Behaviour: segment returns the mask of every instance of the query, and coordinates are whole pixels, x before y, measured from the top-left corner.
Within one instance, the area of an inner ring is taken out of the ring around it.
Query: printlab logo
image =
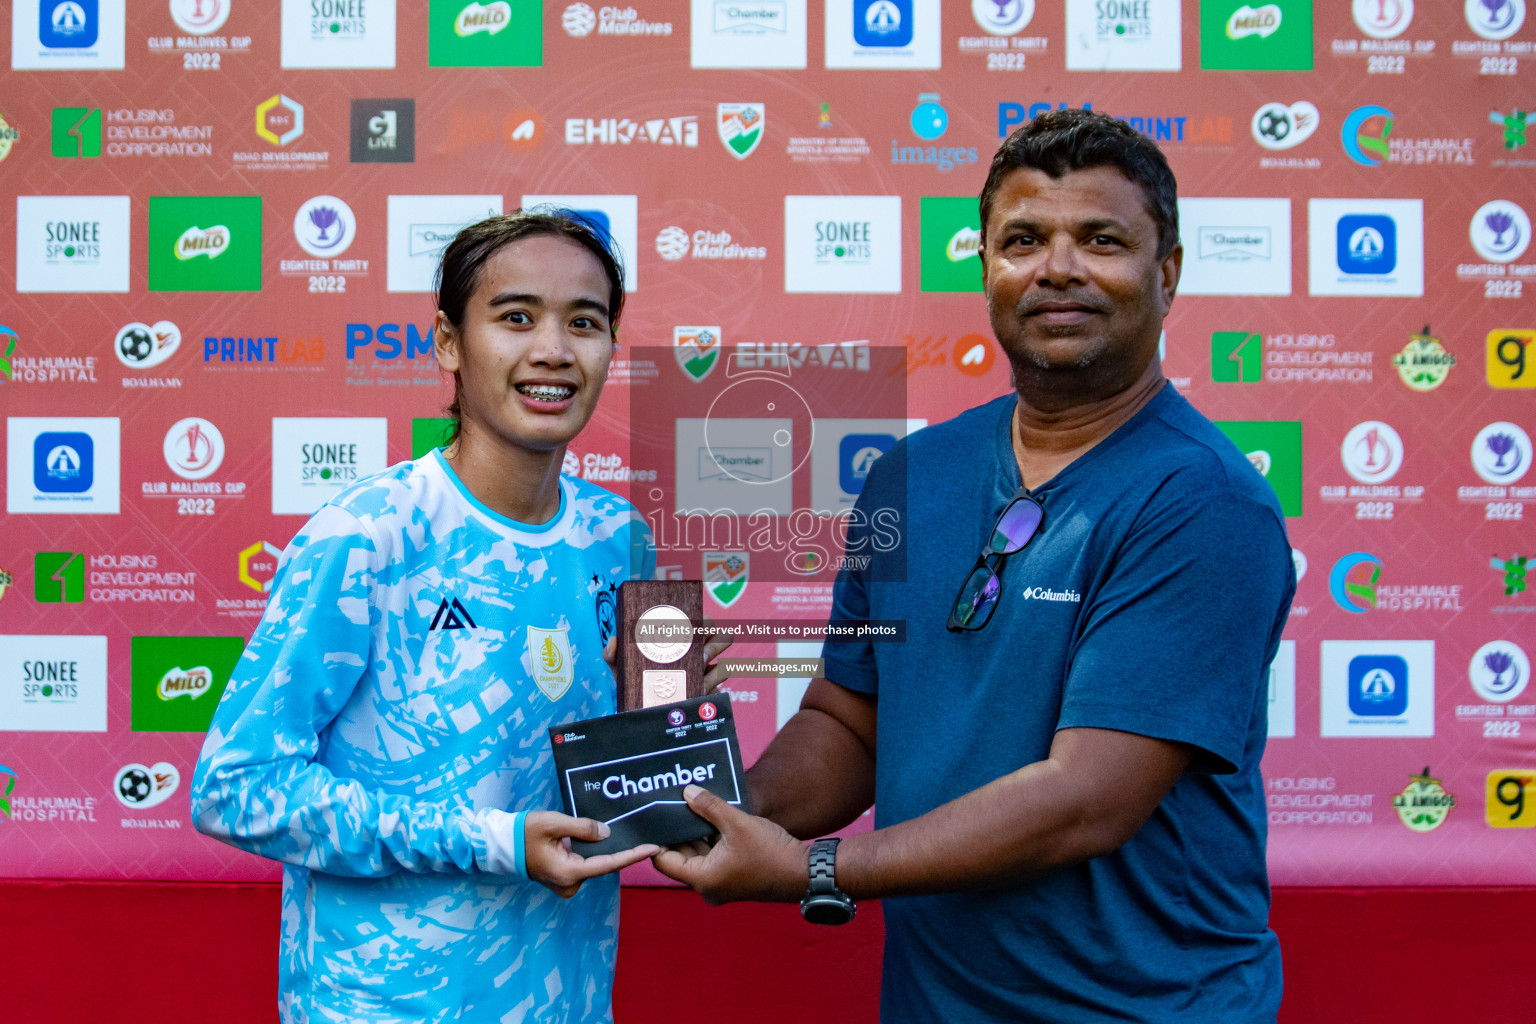
[[[210,421],[197,417],[189,417],[178,421],[168,430],[163,442],[163,454],[168,467],[180,477],[187,480],[201,480],[213,474],[223,462],[225,445],[221,432]]]
[[[489,3],[459,0],[429,0],[428,51],[429,67],[484,67],[541,66],[543,54],[542,0],[495,0]]]
[[[170,0],[170,13],[177,26],[187,33],[201,36],[213,33],[223,26],[229,15],[233,0]]]
[[[972,0],[972,14],[977,25],[987,33],[999,36],[1012,36],[1023,30],[1031,21],[1035,12],[1036,0]]]
[[[1512,484],[1522,479],[1530,469],[1533,456],[1533,448],[1530,436],[1518,425],[1510,422],[1500,421],[1489,424],[1480,430],[1472,443],[1471,456],[1473,468],[1484,481],[1493,484]]]
[[[1525,690],[1530,681],[1531,668],[1529,660],[1522,648],[1509,640],[1496,640],[1483,645],[1473,654],[1468,671],[1470,684],[1478,696],[1491,703],[1504,704],[1517,699]]]
[[[163,320],[151,325],[138,322],[129,323],[119,330],[114,339],[114,353],[123,365],[136,370],[153,368],[167,361],[179,348],[182,338],[180,330],[173,322]]]
[[[1415,391],[1426,392],[1437,388],[1445,381],[1456,362],[1456,357],[1446,350],[1440,338],[1433,336],[1427,324],[1422,331],[1411,335],[1409,341],[1401,352],[1392,356],[1392,362],[1404,383]]]
[[[1488,334],[1486,340],[1486,374],[1488,383],[1494,388],[1536,388],[1536,373],[1527,370],[1536,370],[1536,366],[1528,366],[1536,352],[1536,330],[1524,329],[1494,330]]]
[[[1469,229],[1470,240],[1477,253],[1484,259],[1493,263],[1506,264],[1518,259],[1526,251],[1531,239],[1531,221],[1521,206],[1508,200],[1495,200],[1482,205],[1474,214]]]
[[[1356,481],[1363,484],[1378,484],[1387,482],[1398,472],[1403,462],[1405,451],[1400,435],[1389,425],[1380,421],[1365,421],[1353,427],[1346,435],[1341,445],[1341,461],[1347,473]]]
[[[529,626],[527,630],[527,657],[534,682],[550,701],[558,701],[572,685],[574,672],[567,628],[547,629]]]
[[[1203,0],[1200,5],[1201,37],[1201,68],[1221,70],[1311,70],[1313,66],[1313,25],[1312,0],[1282,0],[1258,5],[1234,0]]]
[[[136,810],[148,809],[161,804],[173,794],[179,786],[180,778],[178,770],[170,763],[161,761],[149,766],[138,763],[130,763],[119,769],[113,779],[113,793],[123,806]]]
[[[717,108],[717,127],[719,137],[726,150],[739,160],[744,160],[757,149],[763,138],[766,120],[765,103],[718,103]]]
[[[410,163],[414,161],[414,98],[394,99],[355,99],[351,101],[350,120],[350,159],[353,163],[376,162]]]
[[[135,636],[130,639],[131,730],[135,732],[205,732],[227,684],[244,650],[244,640],[240,637],[174,636]]]
[[[295,216],[294,232],[299,245],[309,254],[318,257],[335,257],[346,251],[352,243],[357,222],[352,210],[342,199],[328,195],[312,197],[301,206]]]
[[[1440,779],[1433,777],[1427,765],[1422,773],[1410,775],[1410,783],[1401,794],[1393,796],[1392,803],[1404,824],[1414,831],[1422,833],[1432,831],[1444,823],[1450,812],[1456,805],[1456,797],[1444,790]]]
[[[673,333],[674,355],[679,366],[690,379],[696,382],[702,381],[711,374],[718,364],[721,347],[721,329],[717,326],[676,326]]]
[[[979,292],[983,290],[980,262],[981,234],[977,201],[971,197],[924,197],[920,198],[920,290],[924,292]]]
[[[723,608],[734,604],[743,596],[749,579],[750,553],[746,551],[704,552],[703,559],[703,577],[705,590]]]
[[[1507,39],[1515,34],[1523,25],[1526,15],[1526,0],[1465,0],[1464,13],[1469,27],[1482,38],[1495,41]]]
[[[261,287],[262,244],[262,200],[260,196],[204,197],[174,197],[152,196],[149,200],[149,290],[154,291],[259,291]]]
[[[1341,142],[1346,153],[1354,162],[1366,166],[1375,167],[1387,162],[1389,158],[1389,137],[1395,125],[1394,117],[1390,109],[1377,105],[1366,105],[1357,108],[1348,115],[1341,130]]]
[[[1353,0],[1352,12],[1355,23],[1362,33],[1374,39],[1390,39],[1401,35],[1410,25],[1414,12],[1414,0]]]
[[[1344,556],[1333,566],[1329,581],[1330,593],[1338,606],[1347,612],[1361,614],[1378,607],[1377,587],[1383,567],[1379,559],[1367,552],[1354,552]]]
[[[1233,442],[1274,491],[1284,516],[1293,517],[1303,515],[1302,482],[1302,424],[1298,421],[1216,421],[1215,425]]]
[[[34,554],[34,599],[40,603],[82,603],[85,597],[85,555],[81,552],[39,552]]]
[[[1276,102],[1266,103],[1255,112],[1251,124],[1251,131],[1258,144],[1269,150],[1284,150],[1293,148],[1312,136],[1320,123],[1320,115],[1315,105],[1305,100],[1288,105]]]

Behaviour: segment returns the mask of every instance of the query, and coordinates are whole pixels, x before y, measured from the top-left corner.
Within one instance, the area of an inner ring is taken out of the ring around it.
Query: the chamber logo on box
[[[807,61],[807,0],[757,0],[747,3],[736,0],[691,0],[690,21],[690,64],[696,68],[805,68]]]
[[[387,290],[391,292],[432,292],[435,273],[443,251],[463,227],[503,212],[503,200],[501,195],[390,195],[387,200]]]

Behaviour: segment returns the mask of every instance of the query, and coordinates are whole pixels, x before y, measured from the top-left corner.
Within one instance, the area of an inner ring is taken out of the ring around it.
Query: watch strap
[[[809,854],[809,878],[808,895],[822,895],[838,893],[835,874],[835,860],[837,847],[840,841],[839,837],[818,839],[812,843]]]

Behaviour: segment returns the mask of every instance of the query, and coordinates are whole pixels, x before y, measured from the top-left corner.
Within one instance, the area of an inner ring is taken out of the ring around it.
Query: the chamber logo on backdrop
[[[1500,41],[1510,38],[1523,26],[1527,13],[1525,0],[1464,0],[1464,14],[1468,25],[1477,35],[1486,40]]]
[[[634,7],[603,6],[598,10],[583,1],[568,5],[563,11],[561,23],[567,35],[578,38],[588,37],[595,31],[598,36],[653,37],[669,37],[673,31],[673,23],[646,20]]]
[[[259,291],[261,287],[262,243],[262,200],[260,196],[183,197],[153,196],[149,198],[149,230],[148,285],[150,291]]]
[[[785,196],[785,290],[790,293],[899,293],[901,289],[901,196],[800,196]]]
[[[428,65],[434,67],[482,67],[543,66],[543,6],[541,0],[494,0],[488,3],[460,0],[430,0],[428,8]]]
[[[128,292],[129,288],[130,205],[128,196],[18,196],[16,202],[16,291],[22,292],[69,293]]]
[[[690,0],[690,65],[695,68],[805,68],[807,63],[807,0]]]
[[[282,0],[281,68],[394,68],[396,63],[396,0]]]
[[[12,6],[12,68],[18,70],[121,70],[124,66],[127,0],[18,0]]]
[[[825,7],[825,63],[827,68],[911,69],[938,69],[941,65],[940,0],[827,0]]]
[[[60,635],[0,635],[0,719],[6,731],[37,732],[106,732],[108,723],[107,690],[107,637],[101,636]]]
[[[1258,4],[1245,0],[1202,0],[1200,7],[1200,68],[1218,70],[1290,70],[1310,71],[1313,67],[1313,0],[1287,0]]]
[[[1180,233],[1185,252],[1180,292],[1196,295],[1291,295],[1291,200],[1287,198],[1182,198],[1178,200]]]
[[[1422,199],[1312,199],[1308,201],[1309,223],[1309,293],[1318,296],[1421,296],[1423,292],[1424,235]]]
[[[387,466],[387,422],[386,418],[278,417],[272,419],[272,511],[274,515],[310,515],[339,492],[362,478],[384,470]]]
[[[414,161],[415,127],[414,118],[415,98],[392,99],[353,99],[350,108],[350,160],[354,163],[383,162],[409,163]]]
[[[521,197],[521,206],[525,209],[536,206],[552,206],[562,208],[589,219],[609,235],[619,250],[624,268],[624,287],[627,292],[636,290],[638,283],[639,246],[638,241],[638,198],[633,195],[620,195],[526,194]]]
[[[391,292],[430,292],[433,288],[433,278],[443,250],[464,227],[503,212],[502,195],[389,195],[387,201],[387,290]]]
[[[1434,641],[1336,641],[1321,641],[1321,736],[1325,737],[1429,737],[1434,735]]]
[[[1179,71],[1182,66],[1182,26],[1179,0],[1141,0],[1129,3],[1108,3],[1101,0],[1066,0],[1066,69],[1081,71]]]
[[[924,292],[982,292],[980,256],[981,241],[979,208],[975,197],[941,197],[925,196],[920,198],[920,290]]]
[[[39,418],[12,417],[7,419],[7,512],[14,514],[118,514],[120,499],[120,421],[116,418],[81,417]]]
[[[242,637],[178,636],[133,636],[130,642],[131,731],[136,732],[203,732],[208,729],[214,711],[245,647]]]

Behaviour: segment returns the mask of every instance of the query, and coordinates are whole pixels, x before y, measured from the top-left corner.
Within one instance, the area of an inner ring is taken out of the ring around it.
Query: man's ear
[[[1161,262],[1159,283],[1164,315],[1170,311],[1181,275],[1183,248],[1181,244],[1177,244],[1169,254]]]
[[[459,333],[444,312],[439,310],[436,315],[433,327],[434,351],[441,370],[450,373],[457,373],[460,368],[461,354],[460,346],[461,340]]]

